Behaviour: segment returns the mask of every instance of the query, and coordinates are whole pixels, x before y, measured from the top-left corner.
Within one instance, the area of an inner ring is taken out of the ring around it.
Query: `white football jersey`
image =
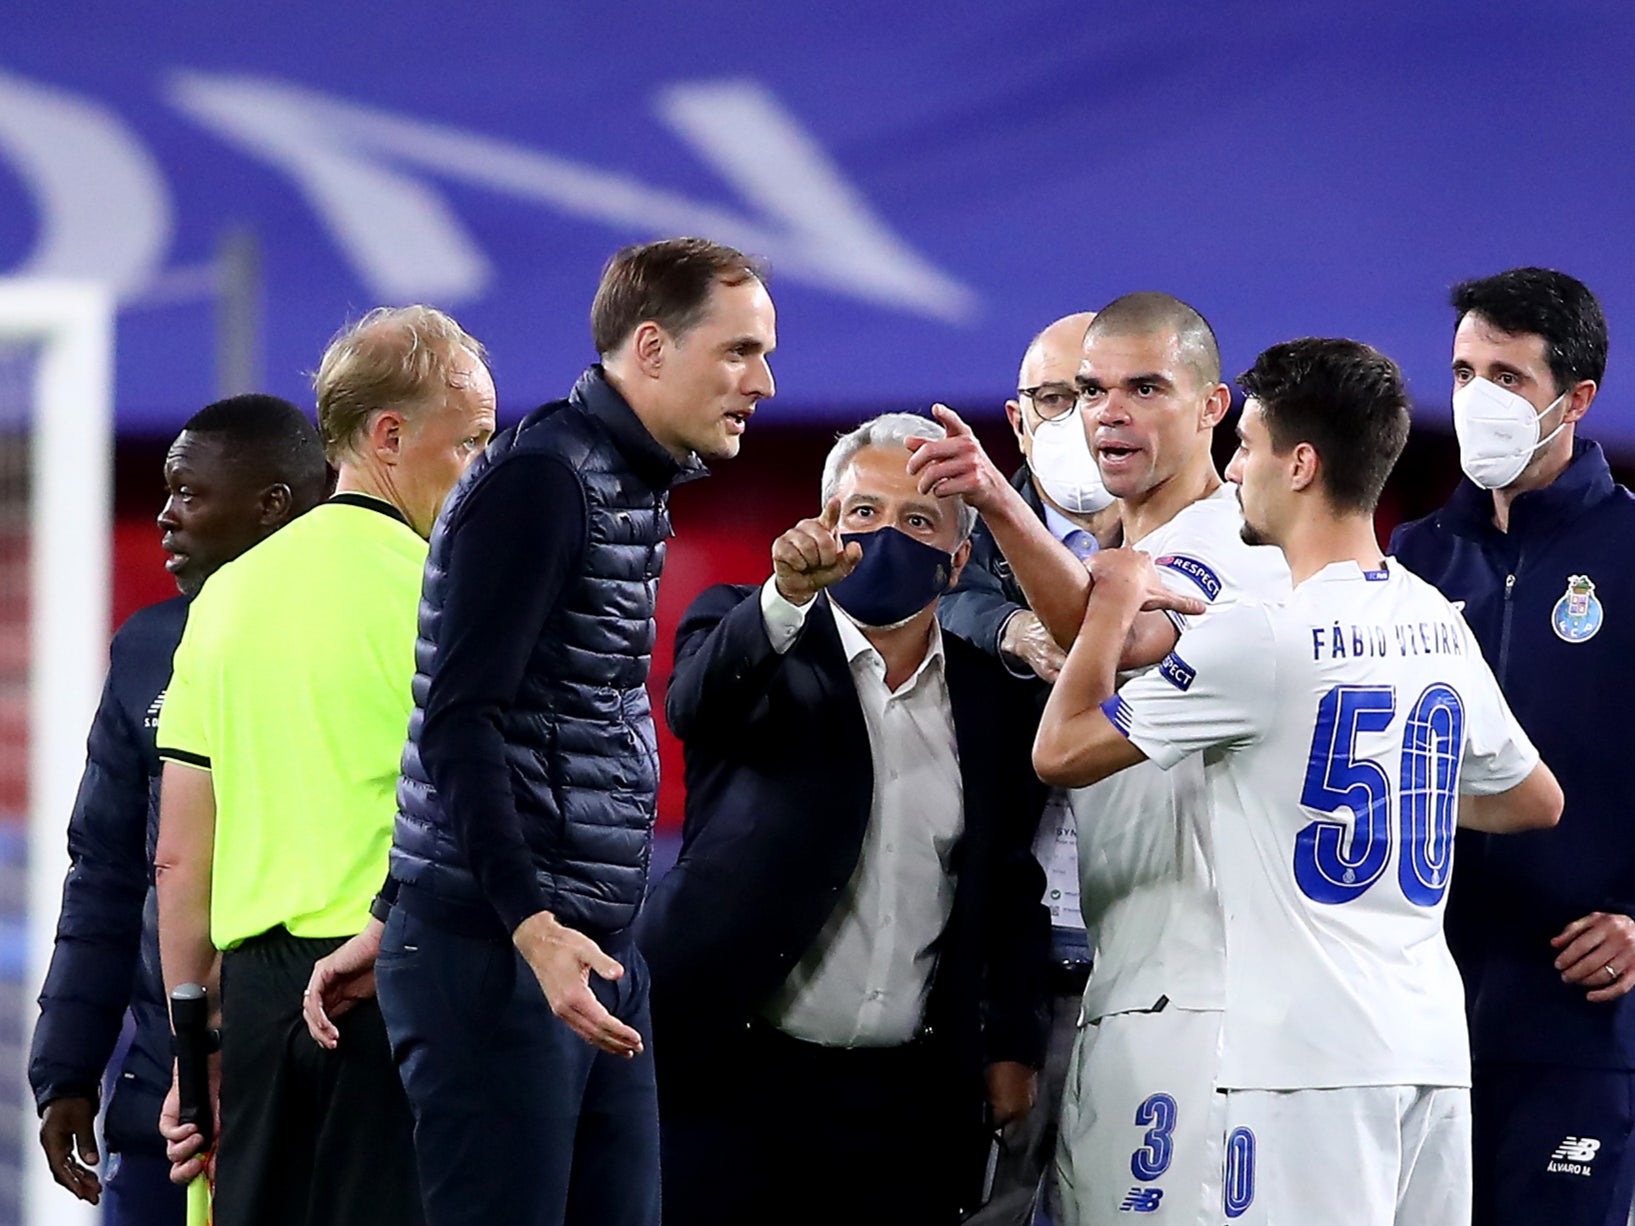
[[[1327,566],[1280,604],[1241,604],[1188,630],[1166,663],[1124,686],[1103,708],[1119,729],[1157,766],[1189,769],[1202,759],[1213,800],[1215,869],[1226,920],[1226,1006],[1220,1086],[1225,1089],[1289,1089],[1379,1085],[1469,1085],[1469,1063],[1461,981],[1443,939],[1442,921],[1460,793],[1494,795],[1522,782],[1539,756],[1515,721],[1461,616],[1436,590],[1394,563],[1372,573],[1346,561]]]
[[[1145,763],[1070,795],[1079,838],[1080,906],[1096,954],[1084,1004],[1087,1021],[1112,1013],[1154,1008],[1163,997],[1175,1008],[1218,1009],[1224,1006],[1224,934],[1211,861],[1207,789],[1201,760],[1166,771]],[[1224,485],[1212,495],[1190,505],[1133,545],[1153,557],[1168,585],[1181,593],[1209,600],[1209,610],[1199,618],[1177,620],[1203,623],[1244,598],[1279,601],[1290,593],[1289,572],[1280,549],[1248,546],[1241,538],[1242,517],[1234,486]]]

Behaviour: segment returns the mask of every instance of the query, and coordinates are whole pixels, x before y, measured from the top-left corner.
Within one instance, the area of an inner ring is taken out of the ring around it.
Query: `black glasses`
[[[1078,399],[1078,392],[1072,384],[1061,382],[1047,382],[1028,388],[1018,389],[1018,394],[1031,400],[1039,417],[1044,420],[1054,420],[1064,416],[1074,408]]]

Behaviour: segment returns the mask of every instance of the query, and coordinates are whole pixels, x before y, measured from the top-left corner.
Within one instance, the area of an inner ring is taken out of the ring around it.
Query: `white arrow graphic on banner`
[[[769,257],[778,275],[886,306],[947,321],[967,320],[977,307],[974,293],[921,257],[879,219],[818,145],[761,85],[748,81],[693,83],[670,87],[658,97],[658,116],[761,212],[759,218],[650,186],[635,178],[452,126],[410,118],[267,78],[188,71],[173,74],[168,96],[175,106],[228,142],[274,165],[292,178],[373,293],[385,299],[432,298],[451,305],[484,296],[494,272],[479,243],[430,177],[481,186],[642,236],[693,232]]]
[[[8,272],[21,276],[98,280],[124,295],[143,286],[164,260],[171,240],[171,208],[167,182],[142,142],[116,114],[99,104],[0,71],[0,149],[31,192],[38,215],[37,237],[31,252]]]

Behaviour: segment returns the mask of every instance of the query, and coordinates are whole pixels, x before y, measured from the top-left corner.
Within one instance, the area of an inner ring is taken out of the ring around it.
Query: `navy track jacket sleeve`
[[[956,586],[940,601],[938,614],[944,630],[957,635],[997,659],[1000,655],[1000,636],[1006,623],[1012,615],[1026,608],[1008,597],[998,569],[1002,555],[985,525],[979,523],[971,536],[972,552]]]
[[[33,1042],[28,1076],[39,1108],[60,1097],[83,1097],[97,1102],[102,1074],[115,1048],[139,966],[144,904],[150,880],[148,848],[149,776],[143,729],[134,726],[115,693],[129,641],[123,629],[112,645],[112,664],[89,735],[87,761],[68,826],[70,861],[52,959],[39,1000],[41,1012]]]

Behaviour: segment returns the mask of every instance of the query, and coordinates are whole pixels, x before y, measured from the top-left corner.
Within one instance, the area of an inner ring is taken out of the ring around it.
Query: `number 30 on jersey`
[[[1318,903],[1341,904],[1352,901],[1374,886],[1389,865],[1392,843],[1400,828],[1402,850],[1396,874],[1404,897],[1416,906],[1434,907],[1446,892],[1457,812],[1457,787],[1463,747],[1464,709],[1457,691],[1440,682],[1426,688],[1411,707],[1403,731],[1399,778],[1393,782],[1377,760],[1354,756],[1359,734],[1386,731],[1396,714],[1396,692],[1392,686],[1336,686],[1320,702],[1301,802],[1310,809],[1330,813],[1349,807],[1355,820],[1313,820],[1297,836],[1292,866],[1301,892]]]

